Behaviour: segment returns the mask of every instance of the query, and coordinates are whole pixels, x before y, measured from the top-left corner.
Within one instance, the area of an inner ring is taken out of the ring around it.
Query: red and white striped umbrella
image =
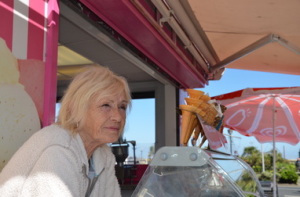
[[[300,141],[300,87],[289,87],[285,88],[249,88],[211,98],[217,100],[228,108],[224,113],[224,126],[233,129],[246,136],[254,136],[260,143],[269,142],[273,142],[273,185],[276,185],[276,142],[283,142],[295,145]],[[276,196],[276,188],[274,186],[273,195]]]
[[[290,87],[286,88],[249,88],[211,98],[216,100],[227,107],[227,109],[224,114],[224,126],[237,131],[246,136],[254,136],[261,143],[273,141],[273,131],[276,142],[283,142],[295,145],[300,141],[300,87]]]

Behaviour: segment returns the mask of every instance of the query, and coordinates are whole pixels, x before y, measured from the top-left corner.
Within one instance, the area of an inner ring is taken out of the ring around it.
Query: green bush
[[[298,175],[295,171],[295,170],[289,168],[281,170],[280,175],[280,177],[279,182],[282,183],[294,183],[296,184],[298,179]]]
[[[262,171],[262,167],[257,165],[255,165],[251,168],[257,173]]]
[[[264,171],[266,172],[262,172],[258,177],[259,180],[268,180],[272,181],[273,179],[273,171]],[[277,172],[276,173],[276,181],[278,182],[280,179],[281,175]]]
[[[276,163],[277,169],[280,173],[282,170],[288,169],[292,171],[296,171],[296,169],[295,165],[290,163],[286,163],[282,162],[283,163]]]
[[[266,172],[262,172],[258,178],[260,179],[258,180],[272,180],[273,178],[273,172],[269,171],[264,171]]]

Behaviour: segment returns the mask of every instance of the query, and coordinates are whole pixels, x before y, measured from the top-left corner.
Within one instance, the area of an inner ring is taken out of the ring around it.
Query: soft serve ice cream
[[[9,84],[16,84],[18,83],[20,74],[19,73],[17,64],[17,60],[11,53],[7,47],[3,39],[0,39],[0,85]]]
[[[4,40],[0,38],[0,171],[8,161],[11,157],[17,150],[32,134],[40,129],[40,122],[38,114],[34,103],[31,98],[25,90],[23,85],[19,83],[19,79],[20,75],[18,67],[18,62],[7,46]]]

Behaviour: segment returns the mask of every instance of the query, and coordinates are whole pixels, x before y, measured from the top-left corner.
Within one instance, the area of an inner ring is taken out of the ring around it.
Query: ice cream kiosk
[[[115,68],[119,69],[129,77],[136,77],[135,85],[130,84],[134,93],[142,91],[149,93],[156,99],[156,134],[161,136],[156,138],[156,145],[159,149],[150,163],[140,176],[135,188],[133,195],[138,197],[173,196],[187,197],[196,196],[262,196],[262,191],[253,171],[247,164],[237,157],[231,155],[226,152],[226,140],[222,134],[222,114],[225,108],[213,101],[204,93],[192,89],[206,84],[209,79],[219,79],[222,74],[223,70],[213,73],[208,73],[207,65],[217,63],[212,53],[198,54],[196,44],[192,43],[180,28],[172,15],[167,22],[174,22],[167,28],[160,28],[158,23],[164,23],[166,19],[160,13],[154,13],[158,9],[151,9],[154,5],[146,1],[123,1],[115,0],[105,1],[83,0],[46,0],[5,0],[0,2],[0,26],[5,28],[0,28],[0,172],[13,154],[32,134],[41,128],[54,122],[55,116],[55,106],[57,99],[57,69],[60,10],[64,12],[62,19],[61,34],[67,38],[72,37],[76,43],[70,43],[70,47],[78,42],[74,32],[63,35],[66,29],[80,29],[80,33],[85,31],[84,37],[91,39],[96,39],[100,42],[97,46],[105,47],[104,60],[109,52],[113,60],[117,56],[120,61]],[[188,95],[185,99],[185,104],[178,104],[178,93],[182,90],[186,90]],[[124,155],[118,155],[118,146],[115,151],[121,164],[124,159]],[[78,47],[84,53],[92,46],[88,43],[86,48]],[[99,54],[91,50],[91,57],[98,58]],[[207,52],[210,48],[208,44],[201,42],[201,47],[206,47]],[[134,144],[139,142],[133,140],[125,142],[125,148],[128,143]],[[181,117],[180,129],[178,129],[177,117]],[[202,148],[207,140],[209,148]],[[116,61],[109,60],[110,67]],[[124,14],[129,20],[124,23]],[[176,136],[180,134],[180,139],[176,141]],[[100,25],[105,33],[99,31]],[[154,21],[159,16],[162,20]],[[177,30],[170,32],[171,27]],[[138,74],[132,73],[133,68]],[[204,55],[208,57],[202,61]],[[111,10],[117,10],[112,14]]]

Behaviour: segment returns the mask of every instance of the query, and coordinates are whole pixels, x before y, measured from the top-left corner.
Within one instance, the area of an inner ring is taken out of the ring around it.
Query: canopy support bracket
[[[300,55],[300,48],[292,44],[278,35],[274,34],[270,34],[262,38],[250,45],[241,50],[234,54],[230,56],[211,67],[210,72],[210,73],[214,73],[217,70],[223,68],[227,65],[245,56],[262,47],[266,45],[267,44],[274,42],[278,42],[281,45],[287,48],[293,52],[299,55]]]

